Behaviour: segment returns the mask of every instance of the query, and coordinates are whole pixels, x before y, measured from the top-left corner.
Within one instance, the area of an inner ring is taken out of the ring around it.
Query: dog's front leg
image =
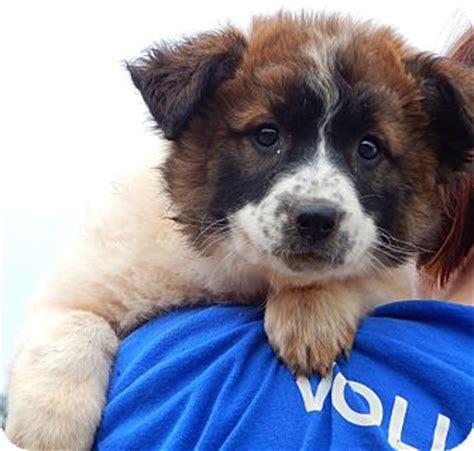
[[[24,327],[19,349],[11,370],[8,394],[8,416],[6,428],[6,434],[15,444],[23,448],[34,449],[90,449],[101,417],[101,411],[105,401],[111,365],[118,346],[118,338],[110,325],[101,317],[91,312],[64,308],[38,308],[30,316]]]
[[[281,289],[270,293],[267,299],[265,315],[265,330],[271,345],[276,353],[295,375],[303,374],[307,375],[316,372],[323,376],[327,374],[334,360],[339,354],[348,355],[352,345],[357,324],[366,311],[366,305],[363,300],[357,297],[357,293],[347,289],[334,286],[330,287],[314,287]]]

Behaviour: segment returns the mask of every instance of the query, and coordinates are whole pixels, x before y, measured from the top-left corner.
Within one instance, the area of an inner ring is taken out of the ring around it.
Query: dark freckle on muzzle
[[[292,203],[294,202],[293,197],[287,194],[281,194],[277,196],[276,195],[276,200],[280,201],[279,202],[278,206],[276,207],[274,212],[274,216],[277,220],[281,215],[285,213],[289,210]]]
[[[335,200],[341,203],[343,202],[343,198],[341,194],[337,192],[336,192],[332,194],[334,195],[333,196]]]

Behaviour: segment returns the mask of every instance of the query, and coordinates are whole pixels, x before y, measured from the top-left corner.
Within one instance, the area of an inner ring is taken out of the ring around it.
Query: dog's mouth
[[[315,243],[289,236],[284,237],[278,245],[265,247],[261,241],[252,239],[252,235],[245,230],[239,229],[234,236],[240,255],[250,262],[278,272],[297,274],[297,273],[318,275],[337,273],[347,265],[346,259],[352,245],[341,233],[335,239]]]
[[[339,253],[333,250],[307,247],[308,248],[293,248],[286,246],[284,247],[280,247],[274,251],[273,255],[283,261],[288,268],[294,271],[313,270],[334,268],[341,265],[344,262]]]

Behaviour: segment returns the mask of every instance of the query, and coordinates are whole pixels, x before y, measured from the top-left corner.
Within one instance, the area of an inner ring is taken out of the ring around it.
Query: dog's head
[[[198,36],[175,45],[160,45],[129,66],[134,84],[139,89],[159,129],[173,145],[164,169],[165,180],[184,230],[204,253],[223,245],[247,259],[288,275],[314,275],[314,279],[349,275],[397,264],[429,243],[438,226],[439,207],[436,197],[436,187],[467,162],[473,143],[472,109],[473,93],[472,76],[465,67],[448,60],[414,52],[391,30],[336,17],[280,16],[255,20],[248,37],[233,29]]]

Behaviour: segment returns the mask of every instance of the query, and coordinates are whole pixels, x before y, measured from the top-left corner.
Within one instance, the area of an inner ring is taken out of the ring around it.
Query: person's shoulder
[[[454,320],[459,327],[464,324],[471,327],[474,320],[474,306],[438,300],[420,300],[414,299],[394,302],[382,305],[377,308],[372,312],[371,316],[381,318],[394,318],[424,322],[435,322],[448,324]]]
[[[396,302],[380,306],[376,309],[361,323],[356,336],[355,349],[363,353],[370,352],[375,359],[376,355],[383,361],[389,358],[392,363],[400,362],[407,366],[416,364],[419,372],[441,365],[448,365],[450,369],[460,371],[464,374],[472,376],[472,351],[474,344],[474,307],[442,301],[428,300],[413,300]]]

